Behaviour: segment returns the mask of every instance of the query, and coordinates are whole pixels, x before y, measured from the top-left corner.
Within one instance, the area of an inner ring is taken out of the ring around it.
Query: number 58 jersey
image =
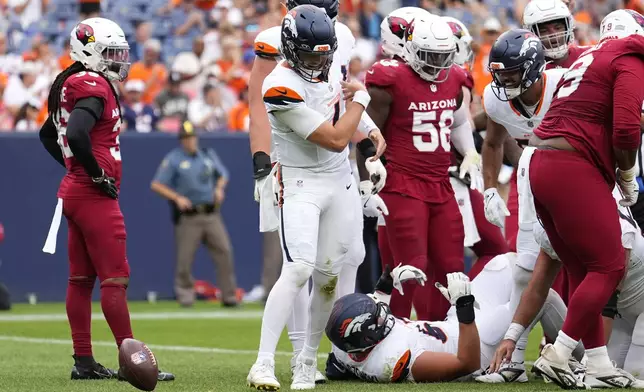
[[[416,359],[425,351],[436,352],[442,352],[456,354],[458,349],[458,340],[459,328],[458,323],[417,321],[412,321],[405,319],[396,318],[393,328],[387,337],[372,349],[366,358],[359,358],[333,347],[333,352],[336,358],[345,369],[360,379],[365,381],[386,383],[391,382],[413,381],[411,369]]]
[[[66,133],[68,119],[77,102],[85,98],[94,97],[99,98],[103,103],[103,113],[89,134],[92,146],[92,151],[100,167],[104,170],[105,174],[115,179],[117,188],[120,184],[122,167],[119,140],[121,125],[121,117],[118,103],[108,81],[96,73],[83,71],[69,76],[63,84],[60,100],[61,113],[59,119],[55,123],[58,134],[58,142],[63,152],[67,173],[61,182],[57,196],[64,199],[95,198],[106,197],[93,183],[81,164],[77,161],[68,145]]]
[[[376,62],[364,77],[367,88],[378,88],[387,91],[392,99],[388,116],[383,133],[387,143],[386,155],[388,176],[384,191],[403,194],[431,203],[442,203],[454,197],[448,174],[451,158],[450,136],[454,113],[462,102],[462,87],[468,83],[466,71],[456,65],[451,67],[448,79],[441,83],[434,83],[424,80],[410,67],[402,61],[393,59]]]

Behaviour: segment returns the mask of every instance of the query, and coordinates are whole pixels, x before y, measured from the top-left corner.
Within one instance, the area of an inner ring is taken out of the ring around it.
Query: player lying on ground
[[[393,285],[382,277],[373,296],[354,294],[341,298],[336,302],[326,327],[326,334],[334,345],[333,353],[327,361],[326,373],[329,379],[358,379],[374,382],[414,381],[419,382],[452,381],[479,371],[491,362],[496,348],[512,318],[507,306],[510,294],[511,266],[516,260],[516,254],[510,253],[493,258],[472,283],[463,273],[448,274],[448,287],[436,286],[452,305],[444,322],[413,321],[393,316],[387,304]],[[548,296],[547,304],[538,318],[551,336],[562,326],[565,305],[553,290]],[[480,309],[474,309],[475,296]]]
[[[631,374],[639,378],[644,377],[644,239],[639,228],[633,219],[628,208],[618,205],[622,235],[622,243],[627,256],[627,271],[619,292],[616,292],[602,314],[606,317],[615,318],[607,349],[610,357],[618,369],[616,374],[607,374],[589,364],[584,381],[585,385],[594,388],[604,388],[628,386],[636,386]],[[537,312],[556,276],[561,267],[561,263],[550,242],[543,228],[539,223],[534,223],[534,235],[541,248],[539,258],[535,272],[522,298],[511,325],[496,353],[490,369],[491,372],[498,371],[501,364],[511,356],[517,337]],[[617,201],[623,198],[616,187],[613,193]]]
[[[53,158],[68,170],[58,190],[59,202],[52,226],[58,227],[62,214],[68,219],[69,276],[66,300],[66,309],[72,336],[75,363],[71,375],[71,379],[101,379],[117,377],[117,373],[97,363],[92,355],[91,334],[91,310],[92,292],[96,279],[100,281],[101,307],[118,347],[125,338],[133,338],[126,296],[130,270],[126,255],[126,236],[124,220],[117,200],[121,176],[121,156],[119,142],[121,110],[112,81],[123,81],[127,76],[129,68],[129,46],[122,29],[113,21],[102,18],[90,18],[76,25],[70,35],[71,57],[75,62],[56,77],[48,98],[49,116],[40,131],[41,142]],[[57,230],[51,230],[43,251],[54,254]],[[172,374],[159,372],[160,381],[175,379]]]

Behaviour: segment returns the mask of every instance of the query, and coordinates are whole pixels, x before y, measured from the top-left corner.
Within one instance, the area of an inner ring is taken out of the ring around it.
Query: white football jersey
[[[644,238],[641,233],[640,229],[633,218],[629,209],[618,204],[617,206],[620,219],[620,223],[622,234],[622,245],[631,252],[625,278],[622,284],[618,301],[618,308],[625,308],[640,300],[644,295]],[[542,249],[554,260],[559,260],[558,256],[554,250],[544,229],[538,221],[533,228],[535,239]],[[614,198],[618,201],[622,199],[620,191],[616,186],[613,191]]]
[[[349,28],[344,23],[336,22],[335,28],[338,44],[329,73],[329,82],[336,81],[345,80],[348,72],[348,67],[355,44],[355,40]],[[263,31],[258,34],[255,40],[254,45],[255,54],[259,57],[278,61],[282,59],[281,50],[281,26],[274,26]],[[273,139],[271,155],[271,160],[274,162],[279,160],[275,149],[275,141]],[[344,100],[340,100],[338,109],[338,115],[343,114],[346,109],[346,104]],[[348,155],[348,148],[346,152]]]
[[[459,328],[458,323],[440,322],[412,321],[396,318],[395,323],[392,330],[386,338],[373,348],[366,358],[359,361],[355,360],[353,356],[333,347],[333,352],[340,363],[350,372],[362,380],[374,382],[382,382],[413,381],[411,368],[416,359],[425,351],[438,352],[457,353]]]
[[[504,126],[510,136],[518,140],[525,140],[529,139],[533,132],[540,124],[551,104],[556,87],[562,76],[569,69],[553,69],[544,71],[543,75],[545,88],[543,89],[541,99],[535,110],[535,113],[530,117],[523,116],[520,110],[516,108],[512,101],[503,102],[496,97],[490,84],[485,88],[483,102],[485,111],[488,117],[498,124]]]

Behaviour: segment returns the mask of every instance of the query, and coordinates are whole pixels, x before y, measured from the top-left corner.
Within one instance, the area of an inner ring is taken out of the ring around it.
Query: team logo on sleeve
[[[85,45],[89,43],[95,42],[94,31],[92,27],[83,23],[79,23],[76,28],[76,36],[79,41]]]

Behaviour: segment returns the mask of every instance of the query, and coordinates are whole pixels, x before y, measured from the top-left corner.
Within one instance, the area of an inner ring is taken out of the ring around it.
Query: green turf
[[[176,373],[177,381],[159,384],[156,391],[215,392],[251,391],[245,384],[246,375],[253,361],[258,344],[261,321],[257,316],[260,306],[245,306],[238,310],[222,309],[218,304],[200,303],[192,309],[183,309],[171,302],[152,304],[131,302],[132,322],[136,337],[148,343],[153,349],[162,368]],[[129,384],[115,381],[69,381],[69,373],[72,361],[67,320],[6,321],[1,318],[10,315],[64,315],[64,304],[40,304],[34,305],[17,305],[12,311],[0,313],[0,392],[78,391],[135,391]],[[460,383],[421,385],[404,384],[394,385],[380,385],[336,382],[320,386],[316,390],[326,392],[426,391],[481,391],[493,388],[504,391],[541,391],[559,389],[536,380],[526,384],[490,386],[472,383]],[[117,356],[110,332],[104,320],[95,320],[92,325],[95,357],[107,367],[116,367]],[[284,333],[278,347],[281,353],[277,357],[277,374],[282,383],[282,390],[287,390],[290,382],[289,359],[290,344]],[[170,315],[164,319],[147,320],[137,319],[137,315],[148,316],[152,313],[175,313],[186,313],[189,318],[179,319]],[[526,359],[535,360],[540,331],[533,331]],[[198,318],[211,316],[212,312],[224,312],[227,318]],[[329,351],[329,343],[324,340],[320,353]],[[100,306],[94,303],[94,312],[100,312]],[[323,369],[324,363],[321,359],[318,366]],[[233,352],[224,350],[242,350]]]

